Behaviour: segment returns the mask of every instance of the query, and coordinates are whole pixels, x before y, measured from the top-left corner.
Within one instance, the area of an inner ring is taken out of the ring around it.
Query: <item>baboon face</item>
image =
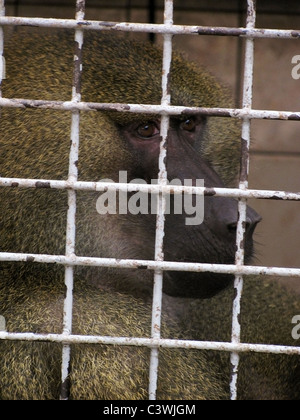
[[[167,155],[166,164],[168,180],[172,185],[201,186],[200,180],[204,181],[204,187],[223,187],[233,182],[239,169],[240,151],[240,125],[237,120],[220,118],[206,118],[200,115],[184,114],[171,118],[167,144]],[[164,245],[164,259],[170,261],[227,264],[234,264],[236,249],[236,231],[238,219],[238,205],[235,199],[210,196],[202,200],[199,196],[184,196],[169,196],[169,209],[166,213]],[[161,76],[162,54],[161,50],[148,44],[141,44],[122,41],[121,45],[105,37],[100,49],[99,38],[93,43],[98,46],[94,54],[89,55],[90,48],[86,45],[87,63],[86,68],[90,75],[85,73],[86,101],[152,104],[161,103]],[[127,164],[120,165],[110,172],[110,167],[106,173],[117,178],[118,170],[127,171],[129,176],[128,182],[139,178],[150,184],[158,178],[158,163],[161,140],[160,125],[160,116],[139,115],[127,113],[108,113],[109,118],[119,133],[117,142],[122,153],[126,152],[130,157]],[[226,92],[210,74],[188,62],[178,54],[174,54],[170,80],[171,104],[186,107],[231,107],[231,100]],[[208,273],[166,272],[164,282],[164,292],[174,296],[206,298],[214,295],[230,284],[232,276]],[[121,258],[153,259],[154,252],[156,216],[149,214],[130,216],[121,222],[123,241]],[[253,254],[253,242],[252,235],[261,217],[248,206],[247,215],[247,228],[245,242],[245,262],[249,262]],[[108,256],[116,257],[115,245]],[[96,88],[97,94],[89,94]],[[115,219],[116,225],[121,221]]]
[[[167,209],[165,229],[164,248],[165,259],[169,261],[214,263],[221,264],[234,264],[236,249],[236,232],[238,220],[238,205],[236,200],[230,198],[189,196],[185,195],[167,196],[169,200]],[[204,181],[204,187],[224,187],[222,180],[213,168],[201,155],[198,151],[200,143],[204,141],[207,128],[207,120],[200,116],[183,116],[179,118],[171,118],[169,132],[167,140],[167,157],[166,164],[169,183],[173,185],[200,186],[199,181]],[[154,119],[146,123],[135,122],[123,128],[121,132],[134,157],[134,163],[131,169],[131,177],[140,178],[151,184],[157,178],[158,170],[158,162],[161,139],[160,132],[160,119]],[[232,276],[208,273],[169,272],[165,275],[164,291],[171,296],[208,298],[214,295],[231,283]],[[261,219],[259,215],[248,206],[245,245],[245,261],[249,262],[253,254],[253,241],[252,236],[257,225]],[[145,234],[145,241],[150,243],[149,238]]]

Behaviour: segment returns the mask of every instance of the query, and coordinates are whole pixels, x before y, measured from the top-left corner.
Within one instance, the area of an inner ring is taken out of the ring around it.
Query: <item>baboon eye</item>
[[[195,119],[193,118],[189,118],[185,120],[185,121],[180,124],[180,128],[183,130],[191,132],[195,130],[197,124]]]
[[[160,132],[157,126],[154,122],[150,122],[146,124],[144,124],[142,125],[137,128],[137,132],[138,136],[144,139],[149,139],[156,136]]]

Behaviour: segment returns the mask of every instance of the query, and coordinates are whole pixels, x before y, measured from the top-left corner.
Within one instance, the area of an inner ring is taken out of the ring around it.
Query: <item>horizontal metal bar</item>
[[[262,110],[242,109],[220,108],[190,107],[162,105],[131,104],[109,103],[96,103],[65,101],[51,101],[41,100],[19,99],[0,98],[0,107],[31,109],[47,109],[67,111],[73,111],[77,110],[84,111],[111,111],[148,114],[181,115],[189,115],[200,114],[206,116],[240,118],[282,120],[300,121],[300,112],[286,111],[274,111]]]
[[[259,190],[249,189],[245,190],[236,188],[209,188],[167,185],[149,184],[136,184],[132,183],[128,184],[121,183],[99,182],[87,182],[79,181],[75,182],[54,180],[39,179],[3,178],[0,177],[0,187],[15,188],[57,189],[60,190],[69,189],[94,192],[104,192],[109,188],[117,191],[128,192],[137,192],[159,194],[159,193],[172,195],[177,194],[201,195],[208,196],[237,198],[256,199],[282,200],[287,201],[300,201],[300,192],[288,192],[272,190]]]
[[[122,259],[108,258],[98,258],[73,256],[69,257],[62,255],[52,255],[21,253],[12,253],[0,252],[0,262],[15,262],[42,263],[75,266],[84,266],[129,269],[154,270],[171,271],[200,272],[209,272],[221,274],[268,276],[293,277],[300,277],[300,268],[262,267],[264,266],[247,266],[201,263],[191,263],[145,260]]]
[[[274,345],[256,344],[250,344],[244,343],[238,344],[223,342],[195,341],[187,340],[139,338],[123,337],[95,336],[74,335],[56,334],[13,333],[0,331],[0,340],[46,342],[50,342],[68,344],[93,344],[127,346],[133,346],[154,348],[185,349],[210,350],[232,352],[243,352],[270,353],[277,354],[300,355],[300,347]]]
[[[176,35],[202,35],[225,36],[229,36],[251,38],[266,38],[295,39],[300,38],[300,30],[284,30],[266,29],[244,28],[214,27],[182,25],[148,24],[144,23],[114,22],[103,21],[83,20],[79,21],[72,19],[39,18],[17,17],[7,17],[0,17],[0,26],[25,26],[38,27],[57,28],[76,29],[80,28],[86,30],[135,32],[146,33],[167,34]]]

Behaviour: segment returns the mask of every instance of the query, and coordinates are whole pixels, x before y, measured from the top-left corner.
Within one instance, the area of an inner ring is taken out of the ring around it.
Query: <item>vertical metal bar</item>
[[[71,147],[69,161],[69,171],[68,182],[76,182],[78,179],[78,165],[79,151],[80,129],[80,111],[73,111],[72,115],[71,130]],[[66,256],[71,257],[75,255],[76,233],[76,190],[68,190],[68,197],[67,231],[66,238]],[[72,101],[77,103],[81,101],[81,87],[82,65],[82,51],[84,36],[83,31],[79,29],[75,33],[74,77],[72,95]],[[64,309],[63,332],[66,335],[70,335],[72,331],[73,297],[74,273],[74,267],[70,266],[66,266],[65,271],[65,275],[66,297],[64,303]],[[64,345],[62,356],[62,371],[61,400],[67,400],[69,395],[69,381],[70,349],[70,345]],[[83,20],[85,16],[85,0],[77,0],[76,5],[76,20]]]
[[[254,39],[247,39],[246,43],[245,64],[243,102],[243,108],[247,110],[252,110],[253,88],[254,56]],[[251,136],[251,119],[246,117],[243,121],[242,136],[242,149],[241,168],[239,188],[246,190],[248,187],[249,165],[249,155]],[[247,199],[239,199],[238,210],[239,214],[237,232],[237,242],[236,265],[244,265],[244,248],[247,217]],[[243,276],[236,276],[234,286],[236,292],[233,304],[232,337],[232,342],[236,344],[240,344],[241,330],[240,319],[241,301],[243,289]],[[232,400],[236,400],[238,395],[237,385],[239,364],[240,358],[239,353],[232,353],[231,357],[232,373],[230,388]],[[256,21],[256,0],[248,0],[248,7],[247,28],[254,28]]]
[[[243,49],[244,45],[244,39],[240,37],[237,40],[237,46],[236,69],[236,89],[235,96],[236,108],[240,108],[242,100],[242,87],[243,67],[243,63],[244,53]],[[238,13],[238,27],[243,27],[245,15],[244,8],[244,0],[239,0]]]
[[[0,99],[2,96],[2,84],[3,80],[5,77],[5,67],[4,48],[4,31],[2,27],[0,25]],[[0,16],[5,16],[5,0],[0,0]]]
[[[154,276],[153,306],[152,313],[152,338],[161,338],[162,297],[163,289],[163,272],[160,270],[156,270]],[[170,105],[171,98],[170,91],[170,76],[172,57],[172,35],[164,35],[163,61],[162,80],[162,105]],[[164,233],[165,219],[166,199],[163,194],[159,194],[158,201],[156,228],[155,251],[155,261],[164,261]],[[158,180],[160,185],[167,185],[167,179],[166,161],[167,153],[167,141],[170,117],[164,114],[161,119],[161,134],[162,140],[160,145],[159,168]],[[156,400],[159,359],[159,349],[156,347],[151,350],[149,385],[149,400]],[[165,8],[164,23],[167,25],[173,25],[173,0],[165,0]]]

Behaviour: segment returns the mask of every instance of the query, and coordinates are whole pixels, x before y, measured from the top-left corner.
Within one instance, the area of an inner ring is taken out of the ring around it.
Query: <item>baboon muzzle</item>
[[[196,263],[235,264],[236,250],[236,234],[239,215],[238,210],[238,202],[231,198],[208,196],[201,199],[204,207],[203,220],[201,224],[187,225],[186,221],[189,216],[183,210],[182,214],[170,214],[166,216],[165,255],[165,260]],[[186,180],[192,180],[192,184],[196,186],[197,180],[204,180],[204,186],[208,188],[219,187],[224,187],[222,180],[210,164],[202,158],[188,142],[180,141],[175,134],[171,140],[168,147],[167,168],[169,180],[176,178],[184,184]],[[211,273],[169,272],[166,276],[164,287],[166,293],[173,296],[207,298],[211,297],[229,285],[233,277],[232,275],[216,274]],[[243,243],[245,254],[245,263],[249,263],[254,253],[253,244],[253,233],[261,218],[253,209],[248,206],[245,230],[245,239]],[[196,196],[193,196],[194,206],[196,210]]]

